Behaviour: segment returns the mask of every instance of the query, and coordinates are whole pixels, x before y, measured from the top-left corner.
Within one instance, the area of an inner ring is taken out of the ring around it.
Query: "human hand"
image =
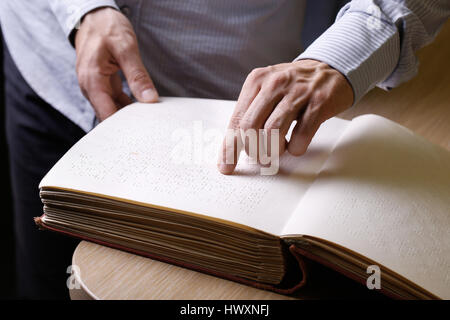
[[[263,129],[269,138],[272,130],[278,129],[279,135],[278,143],[280,156],[287,149],[290,154],[297,156],[304,154],[313,137],[321,123],[348,108],[353,104],[353,90],[346,78],[339,72],[326,64],[315,60],[301,60],[290,63],[285,63],[263,68],[254,69],[248,76],[243,86],[234,111],[229,123],[228,129],[234,131],[234,140],[226,137],[223,142],[222,149],[219,155],[218,167],[222,174],[232,174],[237,164],[240,151],[236,139],[242,136],[242,132],[252,129],[256,130]],[[294,120],[297,120],[289,142],[284,138]],[[240,141],[248,153],[250,147],[248,141]],[[267,148],[270,157],[270,144]]]
[[[84,17],[80,27],[75,36],[75,45],[77,57],[76,70],[80,87],[84,95],[91,103],[100,121],[108,117],[120,108],[132,102],[129,96],[123,92],[121,79],[118,72],[122,70],[132,93],[139,102],[145,102],[149,103],[158,101],[158,94],[151,79],[142,62],[139,51],[136,36],[132,26],[127,18],[120,12],[112,8],[100,8],[89,13]]]

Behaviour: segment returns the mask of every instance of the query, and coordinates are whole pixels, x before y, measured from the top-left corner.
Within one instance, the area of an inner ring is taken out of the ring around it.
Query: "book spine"
[[[290,245],[289,250],[296,260],[298,269],[292,271],[300,273],[295,279],[300,279],[294,283],[289,283],[280,285],[271,285],[254,281],[228,274],[226,274],[209,269],[193,265],[180,261],[127,247],[78,234],[73,232],[56,228],[48,225],[44,222],[45,214],[40,217],[33,218],[36,224],[41,230],[47,230],[59,233],[79,239],[95,243],[135,254],[156,260],[186,268],[236,282],[254,287],[260,289],[267,290],[286,295],[293,294],[305,285],[307,278],[307,270],[306,263],[302,257],[298,254],[295,245]]]

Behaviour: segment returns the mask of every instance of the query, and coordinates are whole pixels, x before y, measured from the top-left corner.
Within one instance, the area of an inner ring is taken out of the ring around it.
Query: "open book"
[[[391,296],[407,298],[450,298],[450,152],[433,145],[400,125],[379,116],[371,115],[360,116],[351,121],[333,118],[323,123],[304,156],[298,157],[282,154],[278,175],[261,175],[258,166],[250,164],[242,154],[235,173],[230,176],[220,175],[215,164],[227,123],[234,108],[234,101],[179,98],[162,98],[158,104],[134,104],[124,108],[97,126],[66,153],[40,183],[40,193],[44,206],[44,216],[35,219],[41,227],[264,288],[290,294],[305,283],[304,258],[315,260],[365,284],[369,275],[367,268],[374,265],[380,268],[381,290]]]

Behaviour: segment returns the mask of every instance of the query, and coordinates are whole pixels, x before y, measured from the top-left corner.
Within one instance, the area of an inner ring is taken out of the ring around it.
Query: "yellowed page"
[[[153,104],[134,104],[123,109],[99,125],[71,149],[44,178],[40,186],[65,188],[106,195],[227,220],[278,235],[287,220],[328,156],[336,140],[347,125],[348,121],[337,119],[329,120],[319,131],[306,154],[300,158],[289,156],[282,157],[279,175],[261,176],[258,166],[250,166],[242,157],[234,176],[225,176],[219,173],[216,167],[217,155],[228,122],[236,102],[201,99],[177,98],[163,98],[161,103]]]
[[[450,299],[450,152],[433,145],[404,128],[386,119],[372,115],[358,117],[353,120],[342,136],[318,177],[303,198],[282,234],[300,234],[312,236],[333,242],[363,255],[391,269],[440,297]]]

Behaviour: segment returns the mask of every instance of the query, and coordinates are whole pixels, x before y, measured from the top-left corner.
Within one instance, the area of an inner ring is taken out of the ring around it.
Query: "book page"
[[[134,104],[124,108],[100,124],[76,144],[54,167],[41,182],[40,186],[65,188],[105,195],[225,220],[255,228],[278,236],[285,223],[324,163],[341,132],[346,128],[348,120],[332,119],[320,128],[307,153],[299,158],[286,154],[282,157],[278,175],[261,175],[259,166],[251,165],[246,161],[243,152],[235,174],[228,176],[220,174],[216,166],[218,154],[227,125],[235,105],[234,101],[180,98],[162,98],[162,102],[154,104]]]
[[[327,240],[354,251],[367,257],[398,273],[440,297],[450,299],[450,152],[432,144],[407,129],[379,116],[369,115],[355,118],[341,137],[318,177],[303,198],[294,214],[284,230],[284,234],[303,234]]]

